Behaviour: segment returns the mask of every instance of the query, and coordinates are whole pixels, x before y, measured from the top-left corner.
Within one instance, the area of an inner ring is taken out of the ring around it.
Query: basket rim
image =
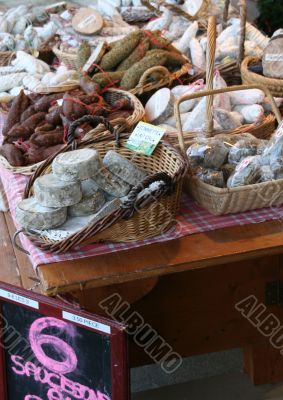
[[[261,188],[273,185],[276,183],[282,183],[283,185],[283,179],[274,180],[270,181],[257,183],[255,184],[247,185],[231,188],[219,188],[208,184],[204,182],[199,178],[195,176],[190,175],[189,178],[191,182],[191,183],[195,184],[196,183],[207,191],[214,192],[212,193],[221,195],[226,194],[230,194],[240,192],[248,191],[257,189],[261,189]]]
[[[246,57],[245,57],[241,65],[241,71],[242,75],[246,76],[246,79],[250,78],[254,81],[258,81],[262,82],[266,85],[268,86],[272,86],[276,85],[278,91],[282,90],[283,93],[283,79],[279,79],[267,77],[261,75],[254,72],[250,71],[248,67],[249,67],[250,63],[256,61],[260,61],[261,59],[262,58],[252,56],[248,56]]]

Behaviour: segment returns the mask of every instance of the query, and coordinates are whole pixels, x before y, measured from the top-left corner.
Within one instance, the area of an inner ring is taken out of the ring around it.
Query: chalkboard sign
[[[0,351],[0,400],[129,400],[126,349],[126,337],[124,327],[120,324],[77,309],[58,301],[12,286],[0,283],[0,316],[1,320]]]

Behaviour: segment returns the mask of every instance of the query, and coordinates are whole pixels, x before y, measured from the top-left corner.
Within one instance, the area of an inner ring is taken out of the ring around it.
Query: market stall
[[[0,17],[0,177],[2,182],[0,228],[2,258],[0,280],[78,304],[88,310],[104,314],[99,302],[115,292],[134,306],[183,357],[235,347],[245,348],[245,368],[255,383],[269,383],[283,378],[283,366],[276,351],[269,347],[262,336],[237,310],[236,305],[252,294],[280,319],[282,315],[280,289],[283,229],[281,225],[283,210],[283,126],[280,108],[283,104],[282,79],[282,30],[276,31],[270,39],[247,20],[245,0],[237,10],[227,1],[223,4],[214,0],[176,3],[138,1],[118,3],[97,1],[95,7],[82,7],[64,2],[46,7],[33,8],[24,5],[3,11]],[[132,365],[140,365],[149,361],[145,354],[132,344]],[[265,358],[264,368],[257,361]]]

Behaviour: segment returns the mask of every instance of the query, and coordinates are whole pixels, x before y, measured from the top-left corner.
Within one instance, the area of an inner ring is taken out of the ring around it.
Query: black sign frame
[[[11,303],[23,308],[35,311],[43,316],[55,318],[86,330],[89,330],[110,338],[111,366],[111,381],[112,395],[111,400],[130,400],[129,372],[128,361],[127,336],[125,330],[125,326],[109,319],[90,313],[69,305],[62,301],[59,301],[6,283],[0,282],[0,364],[0,400],[15,400],[8,397],[8,391],[6,371],[6,359],[5,350],[3,342],[3,312],[2,307],[4,303]],[[76,316],[78,321],[83,321],[85,323],[76,322],[70,320],[63,317],[63,313],[66,315]],[[85,321],[91,321],[98,324],[96,329],[91,326],[86,326]],[[101,332],[100,326],[110,327],[110,332]],[[34,309],[30,304],[38,304],[38,308]]]

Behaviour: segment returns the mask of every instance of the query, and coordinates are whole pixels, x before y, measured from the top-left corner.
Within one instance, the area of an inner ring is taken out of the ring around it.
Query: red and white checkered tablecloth
[[[188,195],[184,194],[182,198],[180,214],[177,219],[177,226],[169,232],[160,236],[146,240],[127,243],[102,243],[90,245],[82,247],[79,246],[72,251],[59,255],[44,252],[35,247],[23,234],[20,234],[21,243],[26,250],[30,253],[30,257],[32,264],[35,268],[39,265],[70,260],[97,256],[109,253],[126,250],[159,242],[164,242],[196,233],[211,231],[223,228],[263,222],[268,220],[279,219],[283,219],[283,206],[274,208],[269,208],[231,215],[217,216],[212,215],[205,210],[199,207]],[[21,199],[28,177],[18,174],[13,174],[0,166],[0,175],[7,197],[13,219],[16,226],[15,215],[15,210],[18,203]],[[3,125],[3,116],[0,112],[0,132]]]

